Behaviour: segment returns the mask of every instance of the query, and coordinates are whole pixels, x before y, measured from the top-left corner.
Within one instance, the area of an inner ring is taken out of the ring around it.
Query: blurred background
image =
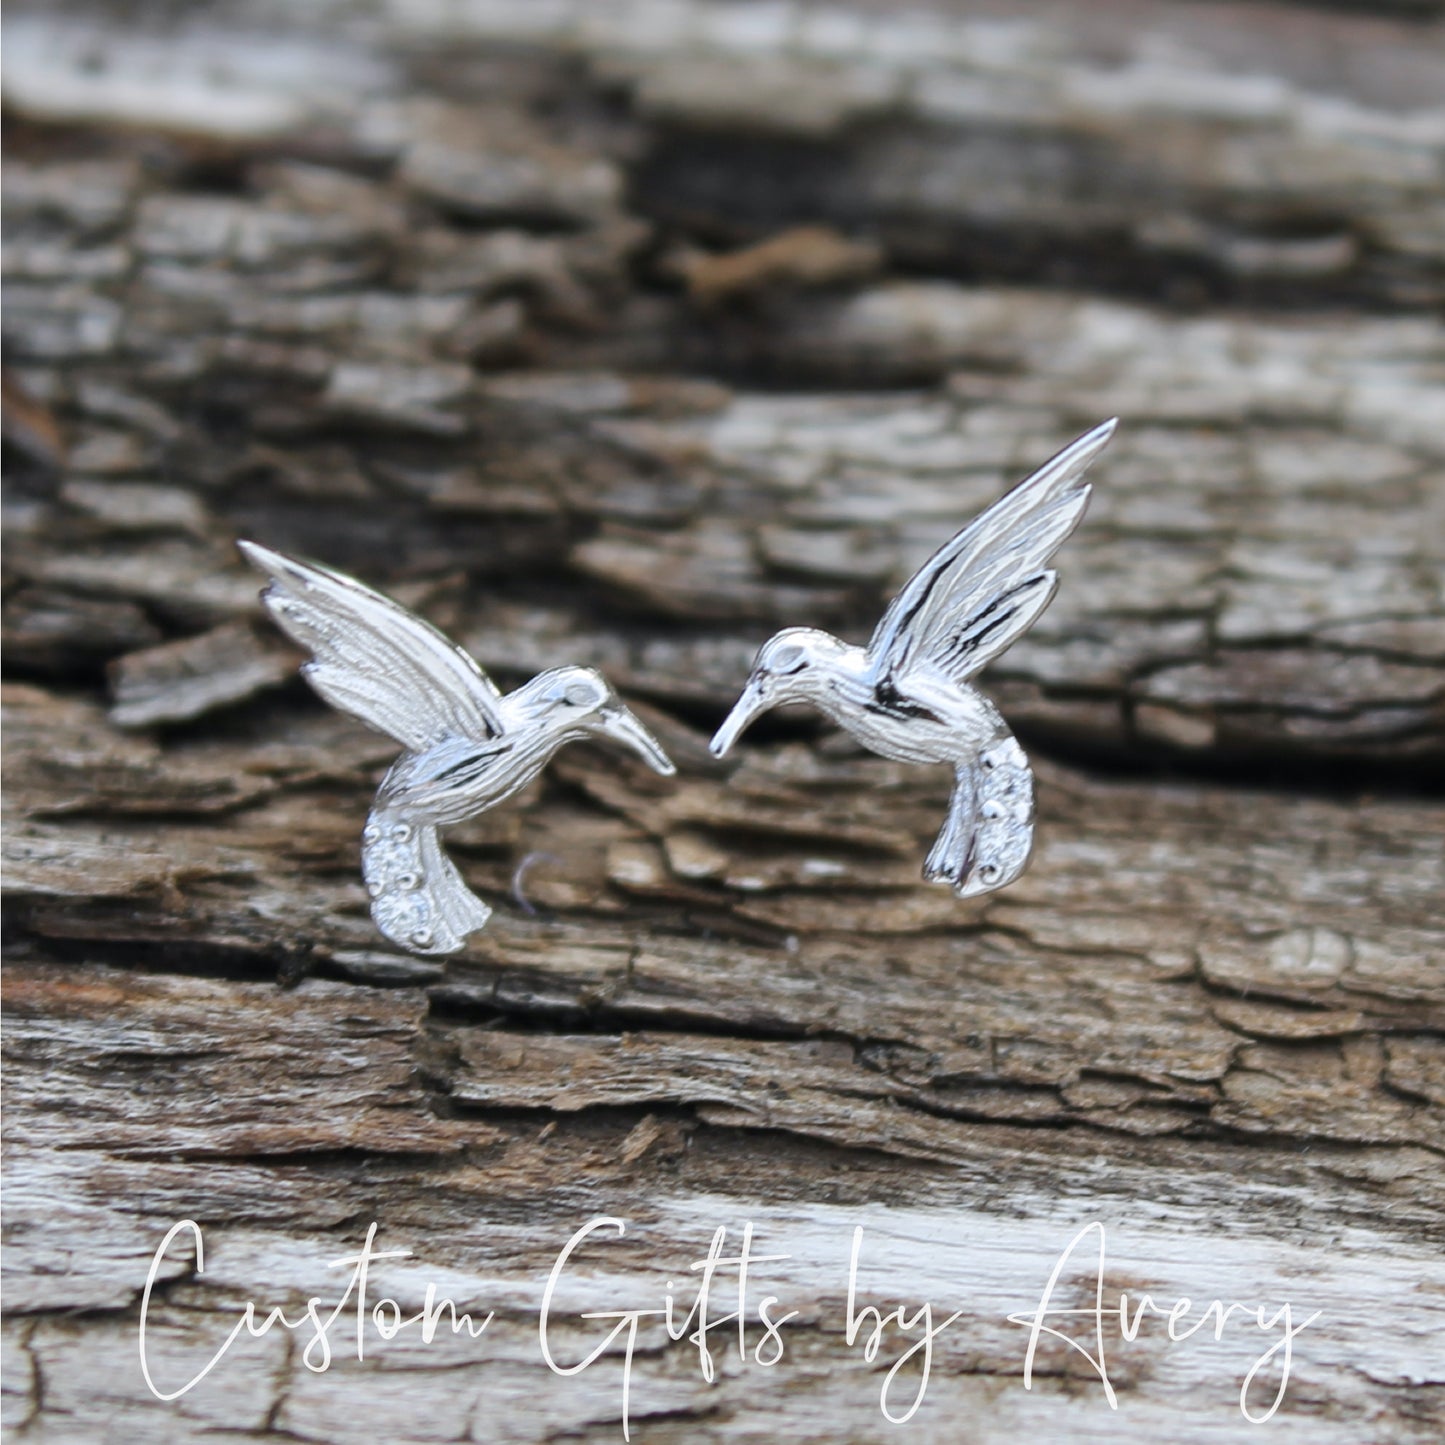
[[[7,666],[108,690],[121,726],[179,723],[277,684],[291,664],[272,636],[231,625],[255,607],[229,542],[242,533],[358,571],[380,586],[417,581],[489,666],[520,673],[586,648],[623,683],[701,727],[728,701],[757,640],[785,621],[866,633],[889,591],[963,520],[1088,424],[1124,418],[1054,609],[995,669],[1012,719],[1051,748],[1123,765],[1158,757],[1339,778],[1358,765],[1440,769],[1445,415],[1445,70],[1439,6],[1112,0],[1092,6],[835,0],[424,0],[233,3],[9,6],[6,39]]]
[[[1062,1442],[1242,1439],[1235,1398],[1250,1358],[1143,1339],[1119,1353],[1119,1411],[1059,1340],[1026,1393],[1016,1326],[1083,1219],[1107,1220],[1130,1294],[1291,1302],[1326,1315],[1297,1340],[1283,1419],[1321,1445],[1441,1440],[1445,890],[1445,8],[1436,0],[1016,0],[173,0],[9,0],[4,14],[5,1420],[18,1440],[618,1440],[617,1374],[559,1382],[538,1358],[536,1307],[556,1251],[595,1212],[636,1226],[588,1268],[586,1308],[652,1304],[720,1226],[756,1220],[795,1319],[777,1371],[723,1369],[715,1385],[649,1335],[633,1384],[634,1440],[878,1440],[878,1380],[843,1340],[848,1239],[867,1223],[870,1298],[968,1312],[939,1348],[913,1441]],[[1075,435],[1120,416],[1050,609],[982,678],[1035,763],[1040,811],[1033,865],[1015,886],[970,902],[919,879],[948,778],[865,755],[812,713],[770,713],[722,766],[705,751],[766,636],[802,623],[864,641],[893,590],[961,525]],[[559,662],[600,666],[679,762],[671,781],[611,752],[568,746],[529,791],[450,836],[452,856],[495,914],[463,952],[441,961],[391,950],[369,920],[358,835],[394,745],[310,695],[234,547],[238,536],[344,568],[446,628],[507,687]],[[175,1405],[160,1406],[136,1372],[138,1300],[157,1241],[181,1218],[205,1227],[208,1273],[171,1258],[151,1318],[167,1379],[220,1344],[240,1307],[328,1294],[369,1223],[417,1257],[382,1285],[416,1308],[428,1279],[496,1317],[484,1341],[406,1347],[319,1375],[275,1331]],[[559,1325],[558,1358],[582,1358],[596,1328]]]

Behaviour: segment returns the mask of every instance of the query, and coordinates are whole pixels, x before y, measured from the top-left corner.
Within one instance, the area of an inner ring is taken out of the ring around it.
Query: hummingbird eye
[[[799,671],[806,661],[806,654],[801,646],[794,644],[786,644],[774,650],[767,660],[768,670],[776,674],[784,674]]]
[[[595,701],[592,690],[580,683],[574,683],[564,688],[563,699],[567,705],[575,707],[585,707],[590,705]]]

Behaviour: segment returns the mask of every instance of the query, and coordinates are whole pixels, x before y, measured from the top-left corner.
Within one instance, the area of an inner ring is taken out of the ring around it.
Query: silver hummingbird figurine
[[[950,884],[959,897],[974,897],[1012,883],[1025,869],[1033,843],[1034,785],[1027,758],[993,704],[968,684],[975,675],[1030,628],[1054,596],[1058,575],[1045,565],[1083,517],[1090,491],[1082,476],[1113,435],[1117,419],[1104,422],[1072,443],[953,537],[931,557],[891,602],[866,648],[850,645],[821,630],[788,627],[760,649],[745,688],[710,744],[713,755],[722,757],[757,716],[778,705],[803,702],[820,709],[869,749],[892,760],[951,764],[955,779],[947,816],[923,867],[925,880]]]
[[[396,740],[405,749],[381,783],[362,834],[362,864],[375,924],[389,940],[416,954],[452,954],[468,935],[484,926],[492,911],[467,886],[441,847],[438,830],[485,811],[518,792],[568,742],[600,737],[629,746],[661,775],[677,771],[659,743],[595,670],[577,665],[550,669],[503,696],[471,657],[424,620],[347,576],[240,541],[245,558],[271,578],[261,599],[279,628],[313,657],[300,670],[323,700]]]

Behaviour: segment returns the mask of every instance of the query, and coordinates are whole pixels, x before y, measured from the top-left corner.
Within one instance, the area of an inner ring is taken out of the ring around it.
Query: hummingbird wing
[[[482,739],[500,735],[503,727],[498,706],[499,692],[469,655],[421,618],[347,576],[279,554],[243,540],[238,544],[248,560],[272,579],[260,596],[279,628],[312,656],[301,672],[325,701],[395,739],[411,752],[423,752],[448,736]]]
[[[877,626],[867,651],[876,674],[900,676],[919,663],[928,663],[959,683],[966,682],[1028,629],[1052,599],[1058,576],[1044,565],[1081,520],[1091,491],[1082,476],[1113,434],[1117,422],[1112,419],[1080,437],[988,509],[941,547],[895,597]]]

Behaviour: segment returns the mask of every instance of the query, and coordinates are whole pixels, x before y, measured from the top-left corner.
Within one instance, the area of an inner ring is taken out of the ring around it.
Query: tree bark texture
[[[1235,1395],[1268,1337],[1111,1339],[1109,1373],[1048,1336],[1023,1387],[1024,1328],[1060,1251],[1091,1220],[1110,1230],[1109,1291],[1291,1304],[1308,1315],[1273,1431],[1311,1441],[1436,1441],[1445,1425],[1445,1132],[1445,341],[1445,57],[1440,6],[1108,0],[1095,6],[864,0],[329,0],[251,4],[13,4],[5,20],[5,1431],[18,1442],[621,1439],[621,1344],[581,1375],[553,1374],[538,1348],[541,1294],[561,1246],[595,1215],[629,1226],[587,1246],[554,1300],[556,1358],[576,1362],[606,1333],[584,1310],[656,1308],[722,1225],[772,1255],[755,1285],[793,1311],[772,1369],[715,1335],[716,1377],[648,1320],[631,1369],[630,1435],[637,1440],[1254,1440]],[[949,780],[866,755],[807,712],[773,714],[724,765],[705,746],[771,632],[804,623],[862,642],[891,592],[954,530],[1079,431],[1120,415],[1051,609],[984,677],[1039,774],[1038,849],[1018,885],[969,903],[919,879]],[[568,748],[522,797],[451,835],[461,872],[498,911],[462,954],[438,962],[397,953],[371,927],[358,861],[360,825],[395,746],[310,695],[233,545],[242,536],[346,569],[444,627],[507,687],[563,661],[600,666],[666,744],[678,779],[589,747]],[[195,1390],[163,1404],[140,1374],[140,1298],[161,1236],[185,1218],[205,1231],[204,1269],[187,1234],[162,1262],[147,1319],[156,1386],[175,1389],[220,1346],[248,1300],[300,1315],[377,1222],[376,1288],[415,1312],[430,1283],[490,1323],[482,1337],[407,1334],[313,1370],[305,1330],[242,1340]],[[861,1225],[860,1300],[964,1315],[935,1342],[923,1405],[901,1428],[879,1413],[884,1373],[910,1339],[896,1326],[875,1360],[846,1335],[850,1241]],[[1090,1269],[1076,1256],[1060,1292],[1092,1304]]]

